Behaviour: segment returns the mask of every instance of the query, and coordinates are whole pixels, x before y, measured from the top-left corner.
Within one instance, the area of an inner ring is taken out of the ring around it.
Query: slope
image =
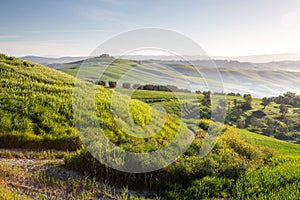
[[[79,139],[73,126],[71,106],[71,97],[74,78],[64,73],[12,57],[7,57],[1,54],[0,59],[0,86],[1,103],[0,106],[0,127],[1,147],[30,148],[51,148],[75,150],[81,146]]]
[[[7,57],[1,54],[0,59],[0,141],[0,147],[5,148],[57,149],[64,150],[75,150],[80,148],[82,144],[75,127],[72,108],[72,100],[75,78],[64,73],[12,57]],[[177,132],[181,125],[181,121],[175,116],[167,114],[166,119],[161,119],[161,111],[155,109],[149,114],[151,107],[144,103],[137,100],[130,100],[128,96],[119,95],[120,103],[126,98],[130,103],[130,110],[134,123],[142,127],[150,123],[151,119],[157,122],[144,129],[148,132],[161,128],[159,134],[154,137],[144,139],[140,138],[135,139],[127,134],[126,130],[131,130],[127,125],[126,118],[119,117],[116,121],[111,111],[111,97],[114,91],[98,86],[89,85],[95,87],[96,93],[97,121],[102,126],[105,133],[114,143],[122,144],[124,148],[129,148],[135,151],[144,151],[154,149],[166,144]],[[127,116],[124,111],[120,111],[120,116]],[[122,128],[118,128],[119,124],[123,124]],[[146,139],[148,140],[150,145],[146,145]],[[154,127],[159,124],[164,126],[160,127]],[[133,143],[137,145],[128,145]]]
[[[193,61],[189,62],[183,61],[160,61],[156,60],[142,61],[127,60],[110,58],[103,58],[99,57],[95,58],[91,58],[87,60],[64,64],[57,65],[56,68],[76,77],[76,75],[80,67],[83,67],[82,71],[86,80],[96,81],[102,73],[101,80],[108,81],[118,81],[119,87],[125,82],[129,82],[132,84],[161,83],[165,85],[175,85],[181,88],[186,88],[192,90],[210,90],[206,86],[215,83],[215,79],[206,77],[206,75],[216,74],[216,70],[221,74],[225,92],[251,93],[255,97],[278,95],[288,91],[300,92],[298,87],[300,78],[298,63],[296,62],[289,64],[283,62],[262,64],[242,63],[235,61],[216,61],[217,69],[213,67],[211,61]],[[292,65],[293,70],[287,65]],[[196,69],[191,66],[196,66]]]

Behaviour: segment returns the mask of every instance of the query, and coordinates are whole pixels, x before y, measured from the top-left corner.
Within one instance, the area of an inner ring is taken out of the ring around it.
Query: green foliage
[[[27,200],[31,199],[29,198],[24,195],[20,195],[16,194],[8,189],[8,188],[1,186],[0,187],[0,199],[3,200]]]
[[[216,179],[216,183],[220,189],[224,187],[220,185],[224,184],[222,177],[227,180],[236,179],[243,174],[259,165],[263,165],[266,160],[271,156],[262,148],[260,148],[240,139],[238,132],[236,132],[234,128],[226,127],[222,127],[224,132],[218,141],[213,151],[209,153],[209,155],[202,159],[198,155],[206,132],[199,130],[196,138],[185,154],[185,155],[179,158],[172,164],[167,167],[154,172],[138,174],[134,174],[121,172],[108,167],[102,164],[91,156],[89,152],[85,149],[66,155],[65,160],[66,167],[79,171],[82,173],[96,177],[101,180],[108,180],[118,185],[126,185],[132,188],[142,188],[155,189],[161,192],[169,191],[168,187],[174,184],[181,185],[180,187],[186,188],[191,186],[194,180],[203,178],[207,176],[221,178],[220,180]],[[202,184],[210,185],[210,179],[206,180]],[[225,192],[219,195],[226,195],[231,192],[223,191]],[[215,182],[213,178],[211,185]]]
[[[257,133],[277,138],[278,139],[288,141],[295,143],[300,143],[300,128],[299,123],[300,109],[298,105],[299,97],[293,93],[288,92],[282,96],[266,98],[259,99],[254,97],[251,102],[252,109],[246,111],[242,109],[245,99],[241,99],[240,97],[227,97],[228,103],[226,121],[227,124],[234,125],[239,128],[244,128]]]
[[[261,146],[266,147],[269,149],[270,149],[277,153],[275,154],[284,155],[290,155],[299,156],[300,154],[300,145],[287,142],[283,141],[270,137],[254,133],[244,129],[237,129],[237,130],[241,136],[241,138],[247,141],[255,144]]]
[[[252,102],[252,98],[251,94],[245,94],[246,95],[243,95],[244,100],[245,98],[245,102],[242,106],[242,107],[244,110],[248,110],[252,108],[252,104],[251,106]]]
[[[288,107],[283,104],[280,104],[280,112],[282,115],[282,117],[284,117],[288,111]]]
[[[289,92],[287,92],[282,95],[284,96],[273,97],[272,100],[278,104],[281,104],[290,105],[294,107],[298,107],[299,109],[300,105],[300,96],[295,93]]]
[[[260,104],[264,107],[262,108],[265,109],[265,107],[269,105],[271,102],[271,98],[269,98],[263,97],[262,99],[262,103]]]
[[[211,105],[211,97],[210,99],[211,93],[209,92],[203,92],[204,96],[202,100],[201,101],[201,105],[205,107],[210,107]]]
[[[172,199],[230,198],[243,199],[296,199],[300,196],[299,157],[272,157],[274,152],[280,155],[292,155],[299,156],[300,150],[299,146],[228,126],[222,126],[209,120],[211,113],[209,106],[209,96],[180,93],[136,90],[133,94],[132,99],[124,94],[129,94],[133,91],[126,88],[122,90],[123,95],[99,86],[96,87],[95,103],[96,107],[96,120],[101,126],[102,130],[111,142],[126,150],[134,152],[152,152],[168,144],[180,129],[187,130],[178,116],[184,116],[198,114],[205,119],[195,122],[200,128],[193,127],[196,137],[192,144],[185,153],[172,164],[167,167],[154,172],[138,174],[124,173],[108,167],[95,159],[82,145],[75,130],[72,109],[72,95],[75,79],[65,74],[29,62],[21,61],[17,58],[0,55],[0,147],[10,148],[78,150],[65,155],[65,166],[104,181],[109,181],[121,186],[129,186],[130,188],[155,189],[162,198]],[[288,135],[292,124],[293,130],[297,130],[296,122],[297,109],[291,107],[294,103],[295,99],[287,105],[288,111],[280,118],[280,104],[264,102],[265,111],[259,111],[262,101],[245,94],[244,99],[235,96],[236,100],[229,99],[228,109],[231,115],[226,121],[263,133],[283,138],[297,137]],[[213,149],[205,158],[201,159],[198,154],[210,126],[222,130],[222,134]],[[124,73],[136,62],[117,60],[113,65],[124,66],[117,70],[112,68],[108,71],[117,78],[120,71]],[[93,129],[85,129],[92,136],[84,139],[95,146],[103,144],[97,140],[98,133]],[[156,103],[164,107],[167,113],[160,109],[150,107]],[[133,137],[140,134],[143,129],[149,138]],[[177,98],[178,96],[184,98],[183,111]],[[93,117],[88,113],[82,113],[82,120]],[[116,105],[112,105],[112,95],[116,95]],[[0,187],[0,197],[8,191]],[[121,165],[125,160],[115,160]],[[106,151],[107,155],[116,152]],[[186,133],[183,140],[188,138]],[[294,95],[288,93],[284,96]],[[189,126],[190,121],[185,121]]]
[[[200,119],[199,126],[200,128],[207,131],[211,123],[211,121],[209,120],[202,119],[201,121]]]
[[[18,131],[11,131],[13,132],[4,133],[0,133],[1,148],[13,148],[36,149],[47,149],[68,150],[73,151],[81,147],[81,143],[79,140],[77,135],[60,135],[54,136],[49,134],[41,135],[37,135],[33,133],[29,132],[22,133]]]
[[[132,188],[139,188],[156,189],[162,198],[171,199],[228,198],[237,198],[236,182],[241,177],[259,168],[264,168],[272,156],[274,152],[287,155],[290,154],[299,155],[300,152],[299,145],[295,145],[246,131],[226,126],[222,127],[223,133],[212,151],[204,158],[200,159],[198,154],[208,130],[209,126],[214,126],[210,120],[202,119],[198,122],[200,128],[196,132],[197,136],[186,152],[185,155],[177,159],[174,163],[167,167],[158,171],[144,174],[136,174],[124,173],[114,170],[103,165],[97,161],[85,150],[80,151],[75,154],[69,154],[66,158],[66,166],[79,171],[96,177],[101,180],[108,180],[118,185],[126,185]],[[158,102],[151,101],[151,95],[147,92],[153,92],[159,100],[159,95],[172,95],[172,93],[152,91],[136,91],[133,95],[136,98],[152,104],[157,103],[165,108],[168,113],[173,113],[178,115],[181,111],[177,101],[170,96]],[[134,142],[130,139],[128,145],[123,147],[133,151]],[[184,94],[188,97],[186,103],[195,103],[191,94]],[[253,102],[255,107],[260,105],[255,98]],[[260,117],[261,113],[253,112],[253,116]],[[269,112],[267,111],[272,106],[265,108],[265,112]],[[211,188],[217,188],[215,191]],[[199,95],[200,98],[204,97]],[[271,149],[263,148],[267,147]]]
[[[269,166],[251,172],[246,174],[237,181],[236,188],[237,199],[296,199],[300,197],[300,161],[299,157],[278,157],[270,160]]]
[[[223,178],[209,177],[205,177],[202,179],[193,181],[192,186],[187,189],[186,196],[190,199],[209,198],[227,198],[231,196],[232,192],[232,181],[229,179]]]
[[[75,79],[61,72],[37,65],[21,61],[15,58],[7,58],[4,55],[0,61],[1,78],[0,83],[0,93],[2,97],[0,99],[0,133],[1,142],[0,147],[9,148],[18,148],[43,149],[54,148],[62,150],[75,150],[81,147],[81,143],[75,129],[72,110],[72,95]],[[150,106],[137,100],[132,100],[127,96],[115,93],[117,101],[113,107],[118,109],[115,114],[119,117],[114,118],[111,108],[112,91],[97,86],[95,103],[96,103],[98,121],[103,129],[104,133],[108,136],[110,140],[117,144],[121,144],[122,148],[138,152],[143,151],[151,151],[167,144],[174,136],[180,127],[181,121],[175,116],[167,115],[165,120],[162,112],[155,109],[150,109]],[[133,134],[140,134],[142,128],[147,136],[157,134],[150,139],[136,138],[127,134],[129,131]],[[84,119],[91,117],[91,113],[85,113]],[[131,118],[135,126],[133,130],[130,120]],[[129,103],[129,116],[128,113],[128,105],[125,103]]]
[[[175,185],[172,186],[172,190],[166,192],[165,196],[167,196],[164,198],[171,199],[178,199],[190,200],[194,200],[212,198],[229,198],[233,192],[234,190],[234,185],[230,179],[213,177],[205,177],[202,179],[198,179],[193,181],[191,185],[188,188],[184,189]]]
[[[74,150],[81,147],[81,143],[76,133],[72,117],[71,98],[74,78],[63,73],[11,57],[7,57],[3,55],[0,59],[0,136],[1,140],[0,147],[9,148],[36,148],[41,149],[54,148],[64,150]]]

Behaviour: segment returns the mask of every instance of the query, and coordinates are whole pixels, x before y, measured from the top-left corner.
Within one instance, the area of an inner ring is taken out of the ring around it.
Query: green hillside
[[[243,110],[240,105],[246,101],[241,95],[237,96],[232,96],[232,94],[226,96],[226,118],[225,123],[230,125],[249,130],[250,132],[254,132],[263,135],[273,137],[280,140],[288,141],[292,143],[300,144],[300,128],[299,123],[300,111],[300,107],[296,105],[283,104],[289,109],[284,118],[280,112],[280,103],[272,100],[265,106],[262,105],[262,99],[258,98],[251,98],[251,108],[245,109]],[[135,90],[133,93],[131,89],[127,89],[121,88],[120,91],[125,94],[130,93],[132,98],[137,99],[150,104],[158,104],[164,107],[168,112],[181,116],[181,110],[180,105],[176,98],[183,99],[183,107],[189,107],[189,110],[183,109],[183,112],[188,111],[187,115],[196,112],[200,113],[200,118],[210,118],[210,108],[202,105],[201,101],[203,100],[205,94],[183,93],[179,92],[174,94],[169,92],[159,91]],[[299,97],[291,98],[286,96],[292,93],[288,92],[278,97],[273,97],[268,99],[280,98],[283,99],[290,99],[294,102],[299,102]],[[215,97],[219,95],[214,95]]]
[[[185,125],[178,116],[181,111],[175,96],[180,96],[185,99],[184,104],[192,104],[191,110],[184,110],[184,116],[192,113],[193,109],[208,114],[210,109],[200,106],[198,100],[205,98],[204,94],[195,95],[184,93],[173,94],[169,92],[145,91],[135,91],[131,97],[125,95],[133,92],[127,89],[115,90],[102,87],[80,80],[76,80],[71,76],[61,72],[15,58],[0,55],[0,148],[60,149],[77,151],[66,153],[64,160],[67,168],[73,169],[95,179],[105,182],[134,189],[150,190],[156,194],[151,199],[226,199],[230,198],[239,199],[279,199],[283,197],[290,199],[297,199],[300,194],[299,158],[300,152],[300,145],[288,143],[230,126],[213,122],[207,119],[202,119],[196,122],[200,126],[192,127],[195,132],[195,139],[183,155],[179,157],[169,166],[147,173],[128,173],[116,170],[96,160],[87,149],[96,148],[107,145],[99,134],[99,130],[92,125],[99,123],[102,131],[109,140],[123,150],[138,153],[153,152],[170,144],[177,150],[183,148],[185,141],[191,139],[191,135],[187,128],[190,124]],[[212,150],[203,158],[199,157],[199,152],[206,138],[211,138],[207,131],[210,125],[215,130],[220,130],[221,134]],[[83,101],[79,101],[81,107],[87,109],[79,110],[77,118],[81,123],[80,130],[83,135],[79,136],[75,128],[74,113],[72,107],[78,100],[73,101],[72,97],[76,91]],[[105,153],[106,158],[118,155],[113,161],[122,166],[129,157],[118,156],[120,152],[113,149],[107,149],[98,154]],[[159,163],[148,159],[141,162],[134,161],[138,167],[143,164],[150,168]],[[91,89],[95,91],[95,104],[89,104],[88,95]],[[260,106],[260,99],[254,99],[253,104],[254,111]],[[183,133],[177,145],[171,142],[177,137],[178,133]],[[266,108],[266,112],[278,113],[274,107]],[[166,113],[158,107],[150,107],[155,104],[160,105],[166,109]],[[175,152],[168,152],[162,156],[169,157],[173,156]],[[74,91],[74,87],[78,82],[82,86]],[[95,116],[92,115],[93,111],[88,109],[95,106]],[[0,195],[6,192],[5,188],[0,188]],[[147,138],[139,137],[142,132],[146,134]],[[84,148],[81,141],[89,145]]]
[[[7,57],[1,54],[0,59],[0,93],[1,97],[0,110],[0,147],[29,148],[50,148],[76,150],[81,144],[75,130],[72,118],[71,103],[71,98],[74,82],[74,78],[58,71],[28,62],[23,61],[13,57]]]
[[[283,196],[290,200],[299,197],[300,192],[299,185],[300,181],[299,170],[299,166],[300,145],[293,144],[235,128],[227,126],[223,127],[223,132],[212,151],[204,158],[200,158],[198,154],[200,148],[203,143],[203,138],[207,134],[205,130],[199,129],[196,138],[183,156],[167,167],[150,173],[134,174],[121,172],[108,167],[95,160],[85,148],[75,153],[68,154],[65,158],[66,165],[67,167],[95,177],[100,180],[105,180],[121,186],[128,186],[133,189],[150,189],[155,191],[156,195],[149,198],[154,200],[158,195],[160,199],[207,199],[213,198],[221,199],[225,198],[242,199],[279,199]],[[202,125],[204,129],[208,124],[213,123],[208,120],[202,120]],[[263,185],[267,183],[271,185]]]
[[[170,63],[156,60],[144,61],[139,61],[119,59],[115,59],[112,57],[105,58],[99,57],[91,58],[85,61],[81,61],[57,65],[56,68],[73,76],[76,76],[80,67],[83,67],[82,71],[82,76],[87,80],[96,81],[99,77],[97,76],[103,73],[101,80],[110,81],[118,81],[118,85],[121,86],[123,82],[129,82],[132,84],[142,84],[156,82],[173,85],[183,88],[192,89],[208,90],[205,86],[215,83],[216,80],[212,77],[206,75],[216,74],[216,70],[209,61],[204,65],[194,67],[188,62],[182,62],[170,61]],[[217,70],[221,73],[224,86],[227,92],[251,93],[261,97],[281,94],[287,91],[287,90],[299,92],[298,84],[299,86],[300,72],[292,72],[281,70],[276,70],[261,68],[245,69],[237,67],[219,67]]]
[[[300,156],[300,145],[298,144],[294,144],[284,141],[279,140],[271,137],[266,136],[251,132],[247,130],[243,129],[239,129],[239,133],[241,134],[241,138],[242,138],[257,145],[264,147],[266,147],[275,151],[277,154],[282,155],[287,155]]]
[[[81,147],[81,142],[75,128],[72,110],[72,96],[75,79],[64,73],[12,57],[0,56],[0,86],[1,101],[0,108],[0,138],[1,140],[0,147],[47,149],[52,148],[66,150],[75,150]],[[165,123],[163,123],[165,119],[161,119],[161,111],[153,109],[149,112],[150,106],[138,100],[131,100],[128,96],[119,94],[118,101],[119,106],[123,103],[130,102],[130,113],[135,124],[141,127],[145,126],[145,132],[149,134],[158,128],[159,132],[155,136],[146,139],[133,137],[128,135],[128,131],[131,131],[126,115],[126,111],[118,111],[118,120],[114,120],[111,110],[111,101],[112,91],[99,86],[95,86],[96,94],[97,119],[99,123],[103,128],[104,133],[115,143],[126,149],[130,149],[138,152],[156,149],[166,144],[172,139],[179,129],[183,129],[181,122],[175,115],[167,115]],[[138,127],[130,134],[138,134]],[[92,83],[82,83],[95,87]],[[123,127],[117,127],[122,123]]]

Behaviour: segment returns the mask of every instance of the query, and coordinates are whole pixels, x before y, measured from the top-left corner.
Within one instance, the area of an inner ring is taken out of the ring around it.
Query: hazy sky
[[[83,1],[77,0],[1,0],[0,15],[1,20],[0,33],[0,52],[15,56],[30,55],[53,56],[70,56],[88,55],[102,42],[117,34],[134,29],[146,27],[154,27],[174,30],[189,37],[198,43],[209,55],[220,56],[232,56],[262,54],[283,53],[287,52],[300,54],[300,0],[196,0],[192,1],[174,0],[169,1],[165,0],[87,0]]]

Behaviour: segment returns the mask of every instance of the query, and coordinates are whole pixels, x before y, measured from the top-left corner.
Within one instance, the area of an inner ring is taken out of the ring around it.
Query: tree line
[[[130,89],[145,90],[159,91],[172,92],[182,92],[191,93],[191,91],[187,89],[181,89],[174,85],[163,85],[147,84],[143,85],[139,84],[132,84],[128,82],[124,82],[123,84],[122,82],[122,88]],[[117,82],[115,81],[107,81],[100,80],[95,83],[96,85],[100,85],[104,87],[112,88],[116,88],[117,86]]]

